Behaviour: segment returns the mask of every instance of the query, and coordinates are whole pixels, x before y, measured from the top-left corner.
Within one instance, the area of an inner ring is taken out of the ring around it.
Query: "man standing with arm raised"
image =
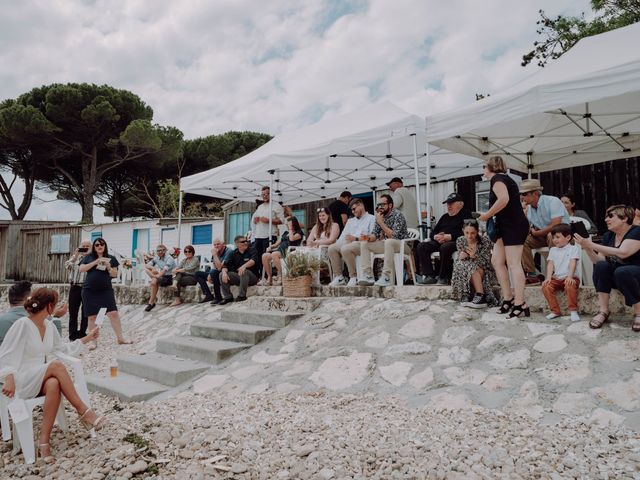
[[[274,201],[271,205],[270,192],[270,188],[264,185],[261,190],[262,204],[258,206],[252,217],[252,223],[255,229],[254,236],[255,241],[254,243],[259,259],[261,259],[270,243],[275,243],[278,235],[278,230],[277,226],[283,223],[284,215],[283,207],[278,203]],[[261,265],[257,265],[258,273],[258,277],[260,277],[261,271]],[[270,216],[272,227],[269,231]]]

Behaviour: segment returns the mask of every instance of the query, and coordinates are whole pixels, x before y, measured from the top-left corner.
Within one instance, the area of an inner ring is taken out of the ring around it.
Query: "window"
[[[298,210],[292,210],[292,212],[293,216],[297,219],[303,231],[303,232],[307,232],[309,229],[307,225],[306,224],[306,210],[304,209],[300,209]]]
[[[229,225],[229,230],[227,235],[227,239],[228,243],[233,243],[233,239],[238,235],[246,235],[251,229],[251,218],[252,214],[249,212],[241,212],[237,213],[231,213],[228,215]]]
[[[95,241],[97,238],[101,238],[102,237],[102,233],[101,231],[91,232],[91,242]]]
[[[51,237],[51,244],[50,253],[70,253],[70,234],[52,234]]]
[[[133,229],[132,246],[132,257],[134,256],[137,249],[143,252],[148,252],[151,250],[150,245],[150,231],[147,227],[146,229]]]
[[[212,245],[213,232],[212,225],[200,225],[192,227],[192,245]]]

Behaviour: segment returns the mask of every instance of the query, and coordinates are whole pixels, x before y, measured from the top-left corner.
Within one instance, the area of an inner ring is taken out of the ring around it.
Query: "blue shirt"
[[[147,264],[155,267],[159,270],[164,270],[164,275],[172,275],[173,269],[176,268],[176,264],[175,260],[172,256],[166,253],[162,259],[158,256],[156,256]]]
[[[533,205],[529,205],[527,216],[529,221],[536,229],[540,230],[548,227],[553,218],[562,217],[561,223],[569,224],[570,220],[569,215],[564,205],[559,198],[547,195],[541,195],[539,199],[537,208],[533,207]]]
[[[28,316],[28,312],[24,308],[23,306],[16,306],[9,309],[9,310],[1,314],[0,315],[0,345],[2,342],[6,334],[11,326],[20,318]],[[53,321],[60,334],[62,333],[61,322],[59,318],[54,318]]]

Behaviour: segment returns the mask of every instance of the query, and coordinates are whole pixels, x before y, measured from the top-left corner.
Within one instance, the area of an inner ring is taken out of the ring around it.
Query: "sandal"
[[[632,330],[635,332],[640,332],[640,315],[635,315],[634,318],[632,326]]]
[[[604,312],[600,311],[595,315],[593,316],[589,323],[589,326],[593,329],[598,329],[600,328],[608,321],[610,313],[608,312]]]
[[[92,430],[99,431],[105,424],[108,418],[104,415],[95,418],[93,422],[88,421],[84,418],[89,411],[93,412],[93,408],[87,408],[83,414],[79,418],[81,422],[87,430]]]
[[[502,305],[499,307],[498,312],[500,314],[505,314],[509,313],[512,308],[514,304],[514,300],[513,298],[509,300],[503,300]]]
[[[516,317],[517,318],[521,317],[522,316],[526,317],[530,317],[530,307],[523,303],[524,304],[517,305],[513,305],[513,306],[510,312],[507,316],[508,319]]]
[[[38,446],[39,450],[38,454],[41,459],[47,464],[53,464],[57,461],[56,460],[51,454],[51,450],[49,442],[45,444],[39,444]],[[43,453],[43,449],[45,449],[45,448],[49,451],[48,454]]]

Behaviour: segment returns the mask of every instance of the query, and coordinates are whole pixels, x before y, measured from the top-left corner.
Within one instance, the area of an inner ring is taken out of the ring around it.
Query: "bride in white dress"
[[[78,412],[82,423],[88,428],[100,429],[106,421],[106,416],[99,416],[82,401],[64,364],[55,358],[57,352],[75,355],[86,349],[85,345],[98,337],[99,329],[95,328],[85,337],[70,343],[63,343],[55,326],[48,318],[54,310],[58,301],[58,294],[54,290],[43,288],[35,290],[26,300],[24,306],[29,315],[16,321],[8,331],[0,348],[0,379],[4,382],[1,393],[10,398],[17,397],[23,399],[33,398],[41,395],[45,395],[43,418],[39,442],[39,452],[46,463],[53,463],[49,441],[62,393]]]

